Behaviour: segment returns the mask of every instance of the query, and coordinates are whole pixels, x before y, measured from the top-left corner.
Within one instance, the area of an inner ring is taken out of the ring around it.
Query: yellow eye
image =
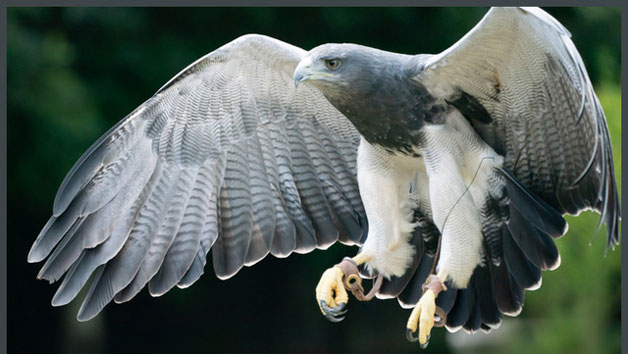
[[[338,59],[328,59],[330,60],[325,60],[325,63],[328,69],[333,70],[337,69],[340,65],[341,61]]]

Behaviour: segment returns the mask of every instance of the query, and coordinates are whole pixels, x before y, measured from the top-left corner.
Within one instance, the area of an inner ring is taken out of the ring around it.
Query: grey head
[[[328,101],[349,119],[367,141],[392,149],[410,151],[412,146],[417,144],[416,137],[426,118],[426,110],[432,112],[436,101],[420,83],[414,79],[422,67],[425,57],[421,55],[413,56],[389,52],[354,44],[324,44],[313,49],[299,62],[294,74],[295,86],[306,82],[321,91]]]

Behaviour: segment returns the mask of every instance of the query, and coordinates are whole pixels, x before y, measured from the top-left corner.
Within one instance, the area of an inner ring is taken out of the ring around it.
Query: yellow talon
[[[338,322],[344,319],[343,315],[346,313],[345,307],[349,298],[343,282],[344,272],[337,266],[328,269],[323,273],[319,282],[316,288],[316,300],[321,311],[326,318],[333,322]],[[359,265],[370,260],[370,257],[361,254],[359,254],[352,259],[357,265]],[[350,277],[346,281],[357,281]]]
[[[417,332],[417,326],[418,328],[418,338],[419,342],[422,346],[426,346],[429,340],[431,330],[434,325],[434,318],[436,306],[435,301],[436,297],[434,293],[431,289],[427,289],[413,310],[407,322],[407,329],[412,333]]]
[[[418,340],[422,348],[426,348],[430,338],[430,333],[435,323],[436,304],[435,300],[439,292],[447,289],[442,280],[447,277],[446,272],[439,272],[438,276],[430,276],[424,288],[425,290],[422,296],[412,311],[406,326],[406,334],[409,341],[413,342]],[[439,316],[443,316],[446,314],[440,313]],[[418,332],[418,337],[414,334]]]
[[[327,269],[323,274],[316,288],[316,298],[320,309],[324,316],[333,322],[338,322],[345,318],[343,317],[338,317],[345,313],[343,310],[348,301],[348,294],[344,287],[342,280],[344,274],[340,268],[334,266],[334,267]]]

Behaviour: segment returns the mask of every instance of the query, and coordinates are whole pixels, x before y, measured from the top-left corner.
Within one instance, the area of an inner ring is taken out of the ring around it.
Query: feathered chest
[[[355,90],[350,93],[342,95],[326,95],[327,99],[342,113],[351,121],[360,133],[369,143],[381,146],[387,150],[407,154],[414,154],[414,147],[421,146],[421,130],[427,124],[439,124],[443,122],[446,112],[451,108],[447,103],[432,96],[423,85],[412,80],[389,79],[391,80],[378,80],[367,90]]]

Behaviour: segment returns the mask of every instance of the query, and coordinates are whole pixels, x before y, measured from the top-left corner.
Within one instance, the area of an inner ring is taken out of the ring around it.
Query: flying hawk
[[[74,299],[93,273],[95,278],[77,316],[80,321],[92,319],[111,301],[127,302],[147,285],[151,295],[160,296],[175,286],[186,288],[202,276],[210,249],[215,273],[223,280],[270,254],[279,257],[326,248],[337,241],[361,247],[358,254],[325,271],[315,292],[321,310],[332,322],[342,319],[350,290],[360,299],[396,297],[402,306],[413,309],[407,324],[408,338],[426,345],[433,325],[472,331],[497,327],[503,314],[514,316],[521,312],[524,290],[540,287],[542,270],[557,268],[561,260],[553,240],[567,232],[563,215],[590,209],[598,211],[607,229],[607,248],[618,244],[620,211],[608,130],[604,114],[570,34],[557,20],[538,8],[492,8],[473,30],[451,47],[438,55],[404,55],[353,44],[325,44],[308,51],[262,35],[244,35],[191,64],[97,141],[70,170],[57,193],[52,216],[29,251],[28,262],[46,261],[37,277],[53,282],[64,278],[51,303],[59,307]],[[373,289],[365,296],[361,278],[375,278]]]

